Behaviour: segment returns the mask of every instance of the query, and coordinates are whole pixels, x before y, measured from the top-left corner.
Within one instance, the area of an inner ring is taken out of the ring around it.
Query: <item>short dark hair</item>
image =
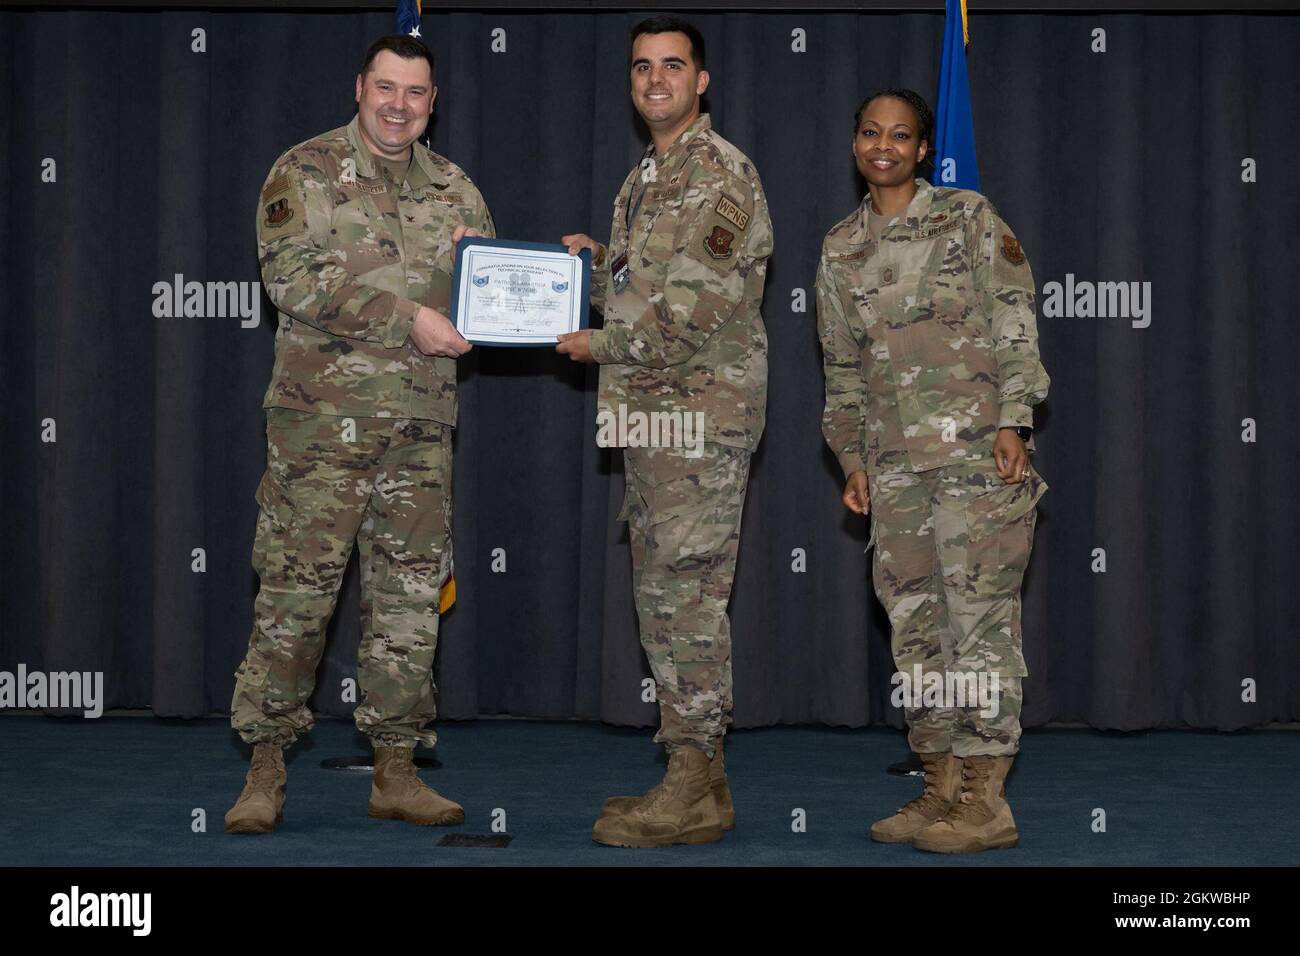
[[[640,22],[633,27],[631,33],[631,45],[640,36],[646,34],[654,35],[671,32],[678,32],[687,36],[690,42],[692,59],[698,71],[704,71],[706,67],[705,41],[701,33],[690,23],[680,18],[668,15],[662,15],[649,18]]]
[[[406,60],[422,58],[428,62],[431,83],[435,76],[435,62],[433,54],[422,41],[412,36],[401,34],[394,34],[381,37],[369,46],[360,71],[363,76],[369,71],[374,60],[380,52],[387,50]]]
[[[931,178],[935,148],[933,135],[934,115],[924,98],[913,90],[902,88],[891,88],[874,93],[866,98],[855,113],[854,126],[854,136],[856,137],[863,113],[874,100],[883,97],[889,97],[901,100],[911,106],[917,117],[918,125],[918,140],[924,140],[928,147],[925,159],[918,163],[917,172],[919,177],[927,180]]]

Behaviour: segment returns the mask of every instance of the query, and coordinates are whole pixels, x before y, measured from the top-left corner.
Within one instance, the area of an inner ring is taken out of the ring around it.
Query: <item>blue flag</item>
[[[396,32],[420,38],[421,15],[420,0],[398,0],[396,11]]]
[[[938,107],[935,128],[932,185],[979,190],[979,179],[976,158],[972,108],[967,76],[965,49],[965,0],[947,0],[943,49],[938,89]]]
[[[396,11],[396,32],[423,40],[421,33],[421,0],[398,0]],[[432,149],[431,138],[431,131],[427,128],[419,141],[428,148]]]

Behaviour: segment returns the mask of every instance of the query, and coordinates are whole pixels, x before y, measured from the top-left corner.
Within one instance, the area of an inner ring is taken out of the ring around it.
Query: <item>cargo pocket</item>
[[[994,597],[1019,588],[1029,557],[1036,518],[1036,505],[1047,490],[1047,484],[1031,467],[1022,482],[1002,485],[975,495],[966,506],[966,518],[968,535],[967,572],[971,588],[981,596]]]
[[[255,493],[255,499],[259,507],[252,557],[253,568],[261,578],[265,578],[270,556],[283,550],[280,540],[292,526],[294,510],[292,503],[269,469],[264,474]]]
[[[238,684],[259,690],[265,687],[269,673],[269,663],[262,653],[254,647],[250,647],[245,658],[238,667],[234,675]]]
[[[282,532],[292,525],[293,509],[292,502],[269,469],[264,474],[255,493],[255,499],[259,506],[262,515],[267,521],[271,529]]]
[[[295,698],[295,685],[293,677],[286,681],[283,673],[278,674],[275,681],[270,681],[272,661],[262,650],[251,644],[245,659],[236,672],[236,683],[232,709],[237,727],[250,728],[266,724],[265,718],[277,718],[295,714],[301,707],[301,702]],[[304,692],[304,698],[310,691],[310,683]]]

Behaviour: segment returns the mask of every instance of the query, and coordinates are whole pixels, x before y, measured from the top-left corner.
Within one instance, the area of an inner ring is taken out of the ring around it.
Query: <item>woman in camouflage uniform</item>
[[[1020,739],[1021,679],[1026,675],[1020,628],[1020,589],[1032,542],[1037,502],[1047,487],[1029,463],[1034,406],[1045,398],[1050,382],[1038,358],[1032,273],[1018,241],[987,199],[974,191],[930,186],[924,165],[931,150],[933,117],[923,98],[909,90],[890,90],[867,99],[855,116],[853,156],[869,190],[860,207],[830,230],[824,241],[816,285],[826,384],[823,431],[847,478],[842,501],[853,512],[870,516],[874,587],[890,618],[896,667],[894,701],[904,706],[910,745],[925,765],[924,793],[870,829],[872,838],[939,852],[967,852],[1015,845],[1018,837],[1003,785]]]

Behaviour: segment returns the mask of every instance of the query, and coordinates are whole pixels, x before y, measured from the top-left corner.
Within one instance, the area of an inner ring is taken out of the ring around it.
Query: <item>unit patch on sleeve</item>
[[[1002,238],[1001,252],[1004,258],[1012,264],[1017,266],[1023,264],[1026,258],[1017,239],[1013,236],[1009,234],[1004,234]]]
[[[732,245],[736,235],[721,226],[715,225],[710,235],[704,239],[704,243],[711,256],[716,259],[724,259],[729,257],[733,254]]]
[[[740,204],[723,193],[714,208],[716,213],[736,226],[739,230],[745,231],[751,216],[741,208]]]

